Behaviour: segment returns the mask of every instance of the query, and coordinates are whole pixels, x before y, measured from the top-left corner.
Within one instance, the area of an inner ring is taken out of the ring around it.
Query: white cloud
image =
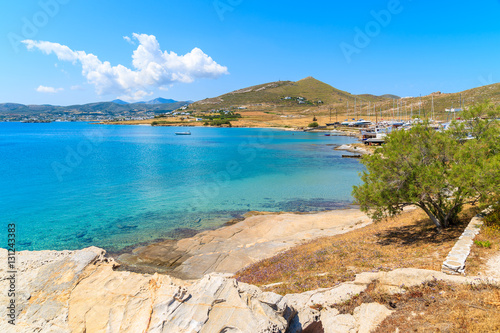
[[[81,51],[73,51],[67,46],[56,43],[42,41],[24,40],[23,42],[29,50],[38,49],[46,54],[54,53],[62,61],[69,61],[75,64],[79,62],[82,67],[82,74],[90,84],[94,85],[97,93],[101,95],[106,94],[118,94],[125,99],[137,100],[152,94],[151,89],[160,88],[166,88],[173,83],[181,82],[189,83],[202,78],[216,78],[228,73],[227,67],[219,65],[199,48],[195,48],[190,52],[184,55],[178,55],[174,52],[162,51],[156,37],[151,35],[133,33],[133,37],[139,44],[132,56],[133,70],[120,64],[112,67],[109,61],[100,61],[97,56]]]
[[[134,41],[128,36],[123,36],[123,39],[128,42],[128,43],[132,45],[136,45]]]
[[[63,88],[57,88],[40,85],[36,90],[37,92],[46,93],[56,93],[60,92],[64,90]]]
[[[85,90],[84,87],[83,87],[80,85],[74,85],[69,88],[72,90],[80,91]]]

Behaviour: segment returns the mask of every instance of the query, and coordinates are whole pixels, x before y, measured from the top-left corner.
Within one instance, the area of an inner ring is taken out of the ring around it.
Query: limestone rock
[[[239,289],[239,283],[232,279],[216,275],[208,275],[186,288],[191,296],[181,303],[175,300],[168,293],[157,299],[152,310],[151,321],[148,332],[229,332],[233,331],[250,332],[284,332],[288,326],[288,321],[286,317],[291,317],[292,311],[282,300],[282,296],[259,292],[253,295],[245,292],[245,287]]]
[[[24,292],[17,299],[19,314],[16,324],[16,332],[175,332],[184,333],[239,332],[243,333],[268,332],[285,332],[296,313],[288,304],[285,297],[267,292],[262,292],[259,288],[238,282],[221,274],[208,275],[197,281],[183,281],[164,275],[152,275],[113,270],[115,264],[104,257],[104,251],[97,248],[90,248],[78,251],[61,251],[21,252],[18,256],[19,277],[18,290]],[[6,292],[9,283],[4,277],[6,271],[0,271],[1,303],[7,305]],[[0,323],[0,332],[10,332],[13,328],[5,322],[6,307],[2,307],[2,319]],[[7,253],[4,249],[0,254],[0,260],[6,260]]]
[[[138,248],[131,253],[122,254],[117,260],[136,271],[147,272],[159,272],[185,279],[198,279],[209,273],[235,273],[239,270],[251,264],[279,253],[305,241],[320,237],[332,236],[371,224],[371,219],[358,209],[347,209],[311,214],[272,214],[252,216],[239,223],[223,227],[219,229],[201,232],[193,237],[175,241],[171,240]]]
[[[333,304],[340,303],[347,300],[360,293],[366,289],[366,285],[362,284],[344,283],[332,288],[325,288],[306,292],[299,294],[290,294],[286,296],[289,304],[299,311],[302,309],[308,308],[315,305],[319,305],[323,307]]]
[[[323,328],[325,333],[354,333],[358,332],[358,323],[353,315],[347,314],[338,314],[338,312],[332,311],[328,311],[322,312],[321,316],[321,320]]]
[[[21,331],[29,332],[34,331],[69,332],[67,322],[69,298],[74,287],[94,268],[93,264],[104,259],[104,250],[94,247],[76,251],[44,251],[36,252],[22,251],[17,254],[17,273],[16,302],[18,315],[16,328]],[[2,280],[0,284],[0,303],[5,305],[9,301],[7,297],[8,281]],[[0,331],[8,332],[12,327],[3,320],[0,323]],[[0,314],[2,319],[6,318],[6,307],[0,307]],[[7,251],[3,250],[0,254],[0,260],[6,262]],[[8,276],[3,264],[0,270],[1,278]]]
[[[397,293],[404,292],[404,287],[409,287],[416,286],[425,282],[436,280],[440,280],[452,283],[464,284],[465,283],[480,283],[481,280],[474,278],[468,278],[460,276],[448,275],[444,273],[430,270],[409,268],[402,268],[387,272],[379,272],[373,273],[369,272],[365,273],[357,274],[354,283],[361,285],[366,285],[377,280],[379,289],[391,293]]]
[[[387,317],[393,312],[382,305],[377,303],[366,303],[361,305],[355,309],[353,314],[354,318],[359,325],[358,333],[368,333],[372,331]]]

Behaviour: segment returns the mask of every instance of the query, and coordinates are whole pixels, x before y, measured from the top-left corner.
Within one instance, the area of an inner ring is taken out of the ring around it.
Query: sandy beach
[[[139,247],[128,253],[122,254],[116,258],[124,270],[152,273],[157,272],[166,273],[175,277],[185,279],[196,279],[210,273],[234,273],[248,265],[269,257],[304,242],[310,241],[320,237],[331,236],[347,232],[356,228],[364,227],[372,222],[370,218],[358,209],[339,210],[309,214],[282,213],[251,216],[240,222],[214,230],[204,231],[192,237],[175,241],[171,240]]]

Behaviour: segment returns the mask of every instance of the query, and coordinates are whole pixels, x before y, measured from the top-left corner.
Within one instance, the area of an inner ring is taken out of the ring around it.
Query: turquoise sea
[[[337,145],[351,143],[356,139],[341,136],[329,137],[316,133],[291,132],[270,129],[208,128],[191,128],[192,136],[177,136],[173,133],[187,129],[167,127],[99,125],[84,123],[56,123],[42,124],[0,123],[0,214],[2,222],[0,233],[2,242],[6,245],[8,223],[16,223],[17,250],[76,249],[93,245],[115,251],[144,242],[187,234],[191,231],[217,227],[249,211],[318,211],[342,208],[352,203],[351,188],[360,181],[358,174],[363,168],[357,160],[341,158],[342,152],[332,150]]]

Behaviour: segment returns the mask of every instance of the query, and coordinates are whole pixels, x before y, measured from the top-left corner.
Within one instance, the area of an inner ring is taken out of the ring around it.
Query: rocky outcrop
[[[371,223],[371,219],[358,209],[347,209],[311,214],[272,214],[252,216],[239,223],[214,230],[205,231],[190,238],[186,238],[178,241],[167,241],[138,248],[131,252],[120,255],[117,260],[129,269],[147,273],[160,272],[184,279],[198,279],[211,272],[224,273],[233,273],[251,264],[279,253],[305,241],[309,241],[315,238],[331,236],[347,232],[355,228],[359,228]]]
[[[439,272],[414,269],[400,269],[390,272],[366,273],[358,274],[354,282],[344,283],[334,287],[285,296],[263,291],[257,287],[239,282],[223,274],[209,274],[198,280],[184,281],[162,274],[141,274],[125,271],[115,271],[116,263],[105,257],[103,250],[94,247],[77,251],[61,251],[21,252],[17,254],[18,280],[16,291],[17,318],[15,328],[6,321],[6,306],[0,307],[0,332],[108,332],[223,333],[238,332],[242,333],[357,332],[370,332],[392,312],[383,305],[375,303],[362,304],[351,314],[341,314],[331,306],[345,301],[365,290],[373,281],[378,281],[378,288],[390,293],[403,292],[405,286],[411,286],[435,279],[456,283],[481,283],[481,280],[449,275]],[[0,304],[6,304],[10,301],[6,292],[10,285],[5,267],[0,268]],[[0,250],[0,260],[6,262],[7,250]]]
[[[104,258],[104,251],[95,247],[78,251],[64,251],[20,252],[17,257],[19,265],[16,303],[18,312],[15,328],[6,322],[6,307],[0,307],[0,332],[7,332],[167,332],[201,332],[285,332],[296,312],[287,304],[286,298],[275,294],[263,292],[256,287],[241,283],[222,275],[208,275],[199,280],[188,282],[177,280],[166,275],[147,275],[113,270],[115,263]],[[9,304],[6,291],[9,287],[5,270],[0,270],[1,304]],[[0,260],[6,260],[6,250],[0,252]]]
[[[429,281],[438,280],[458,284],[476,284],[487,283],[500,285],[500,281],[491,278],[483,279],[472,277],[455,276],[436,271],[420,269],[405,268],[387,272],[370,272],[358,274],[353,282],[343,283],[332,288],[320,289],[299,294],[287,295],[288,304],[297,311],[297,315],[293,318],[288,333],[298,333],[303,331],[312,332],[322,332],[319,327],[326,333],[331,332],[369,332],[378,326],[385,318],[391,314],[391,310],[380,304],[375,303],[363,304],[355,309],[353,314],[341,314],[330,306],[344,302],[366,290],[369,285],[376,282],[378,290],[392,294],[405,292],[405,288],[416,286]],[[322,309],[321,311],[315,309]]]
[[[373,151],[368,149],[346,144],[348,145],[341,145],[335,148],[335,150],[347,151],[353,153],[357,153],[363,155],[369,155],[373,154]]]
[[[22,252],[16,255],[17,267],[15,294],[16,308],[18,315],[16,328],[20,331],[27,332],[35,331],[35,328],[41,331],[60,332],[70,332],[65,325],[59,325],[67,321],[70,295],[77,284],[95,269],[95,263],[107,261],[104,257],[105,251],[95,247],[80,251],[56,251]],[[8,275],[5,269],[0,270],[0,304],[8,304],[10,300],[7,291],[9,284],[5,279]],[[3,320],[0,324],[0,332],[8,332],[13,327]],[[1,261],[6,262],[7,251],[2,249],[0,255]],[[2,306],[0,310],[1,319],[6,319],[6,308]]]

